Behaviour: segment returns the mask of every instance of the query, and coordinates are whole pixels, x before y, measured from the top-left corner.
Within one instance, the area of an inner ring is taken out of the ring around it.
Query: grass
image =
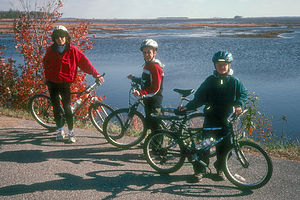
[[[260,143],[263,148],[268,152],[270,156],[274,158],[278,158],[295,161],[299,161],[300,163],[300,142],[288,139],[290,140],[284,140],[275,136],[272,136],[269,141],[269,142]],[[30,113],[26,110],[20,110],[9,108],[4,107],[0,107],[0,115],[16,118],[26,119],[27,120],[34,120]],[[88,119],[84,120],[75,120],[75,127],[85,129],[96,130],[92,124]]]
[[[16,109],[4,107],[0,106],[0,115],[16,118],[30,120],[34,120],[34,119],[28,110]],[[80,119],[82,120],[75,119],[74,122],[74,126],[77,128],[93,130],[97,130],[96,129],[93,125],[89,119]]]

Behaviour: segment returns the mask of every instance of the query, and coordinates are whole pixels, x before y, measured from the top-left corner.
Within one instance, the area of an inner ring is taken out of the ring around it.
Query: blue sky
[[[163,17],[179,17],[202,18],[208,18],[219,17],[230,18],[239,15],[245,17],[264,17],[287,16],[300,16],[300,0],[85,0],[63,0],[64,6],[61,11],[64,13],[63,17],[90,18],[112,19],[114,18],[139,19]],[[7,10],[10,8],[20,8],[20,0],[0,0],[1,10]],[[42,2],[47,0],[26,0],[24,1],[38,2]]]

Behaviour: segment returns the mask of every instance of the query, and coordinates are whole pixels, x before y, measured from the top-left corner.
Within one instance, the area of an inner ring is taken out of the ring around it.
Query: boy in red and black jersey
[[[145,63],[143,66],[143,72],[141,78],[137,78],[130,74],[128,77],[131,80],[138,81],[141,85],[141,91],[135,90],[133,91],[133,95],[143,97],[144,99],[145,109],[147,128],[150,128],[152,132],[159,129],[159,121],[151,117],[151,113],[157,112],[157,109],[161,108],[163,97],[162,93],[163,89],[163,79],[164,75],[163,70],[164,65],[157,59],[155,59],[157,52],[158,46],[157,42],[151,39],[147,39],[142,42],[140,49],[143,53]]]

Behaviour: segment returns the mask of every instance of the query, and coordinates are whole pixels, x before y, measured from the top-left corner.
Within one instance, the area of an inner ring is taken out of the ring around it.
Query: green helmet
[[[212,58],[212,60],[214,63],[217,62],[224,62],[231,63],[233,60],[232,54],[230,52],[224,51],[220,51],[216,52]]]

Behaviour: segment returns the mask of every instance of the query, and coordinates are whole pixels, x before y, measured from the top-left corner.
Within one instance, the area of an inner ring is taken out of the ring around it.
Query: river
[[[139,48],[141,41],[146,38],[154,38],[160,46],[157,56],[165,65],[164,93],[164,106],[177,106],[179,96],[171,89],[176,88],[192,88],[197,89],[207,76],[211,74],[214,68],[211,60],[212,56],[216,51],[225,50],[232,52],[234,60],[232,64],[233,74],[242,81],[250,92],[255,92],[259,97],[259,104],[261,112],[269,116],[273,116],[273,128],[276,134],[281,135],[283,129],[285,134],[293,138],[299,138],[300,130],[298,126],[300,118],[300,92],[299,88],[300,82],[300,26],[283,26],[274,27],[210,27],[190,29],[135,29],[109,33],[95,32],[96,38],[92,39],[94,43],[93,49],[85,53],[100,73],[105,72],[105,84],[96,92],[107,97],[105,101],[115,107],[127,107],[128,100],[129,80],[125,77],[129,74],[140,75],[142,71],[143,58]],[[207,20],[186,20],[182,21],[170,20],[158,20],[150,23],[146,20],[138,22],[157,26],[176,26],[183,23],[233,23],[233,20]],[[238,34],[254,34],[269,30],[292,31],[288,33],[284,33],[275,38],[257,37],[237,37]],[[0,43],[6,44],[8,56],[12,55],[19,60],[14,52],[13,41],[10,37],[2,37]],[[253,23],[280,22],[281,18],[264,18],[253,20],[244,18],[242,23]],[[118,21],[114,22],[127,23],[137,23],[129,20]],[[287,116],[287,123],[283,123],[282,116]],[[284,18],[284,23],[288,24],[290,18]]]

